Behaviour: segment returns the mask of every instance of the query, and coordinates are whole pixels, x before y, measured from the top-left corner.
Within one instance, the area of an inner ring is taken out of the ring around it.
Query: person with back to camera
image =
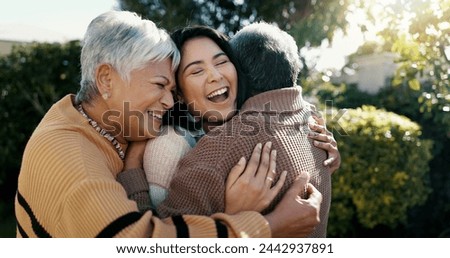
[[[308,136],[309,131],[308,123],[315,108],[302,99],[301,87],[295,85],[300,68],[297,44],[290,35],[274,26],[264,23],[257,23],[248,26],[237,33],[230,42],[247,80],[247,84],[238,92],[244,103],[239,114],[223,125],[215,127],[199,141],[195,148],[180,161],[177,171],[170,185],[168,197],[157,209],[159,215],[163,217],[184,213],[207,215],[224,210],[228,203],[224,191],[228,185],[225,181],[231,168],[242,156],[248,158],[255,143],[270,142],[277,153],[277,169],[281,168],[281,171],[289,171],[285,185],[274,201],[262,213],[270,212],[296,178],[306,174],[311,177],[311,181],[325,197],[320,208],[320,223],[311,234],[298,234],[293,236],[325,237],[331,197],[331,174],[327,167],[323,166],[323,161],[327,159],[327,152],[313,147],[313,142]],[[271,185],[273,180],[276,174],[266,177],[266,184]],[[179,69],[186,69],[182,62]]]
[[[256,212],[240,212],[233,215],[218,213],[208,216],[181,215],[161,220],[150,211],[140,213],[136,202],[129,200],[125,190],[115,179],[121,171],[142,171],[143,147],[148,139],[158,136],[162,117],[173,105],[174,73],[179,63],[179,52],[166,32],[157,28],[153,22],[141,19],[136,14],[124,11],[110,11],[95,18],[89,25],[83,41],[81,56],[81,87],[76,96],[69,94],[53,105],[36,128],[24,151],[15,202],[15,211],[17,222],[17,237],[244,237],[269,237],[273,235],[289,236],[305,226],[305,218],[291,215],[304,207],[296,201],[301,184],[294,186],[272,213],[263,216]],[[259,169],[268,170],[268,165],[256,163],[240,169],[246,175]],[[264,150],[259,153],[265,163],[273,162]],[[240,186],[241,178],[232,181]],[[313,226],[317,223],[311,219],[308,225]]]
[[[140,200],[132,197],[136,186],[146,184],[139,181],[139,177],[124,173],[120,174],[121,183],[125,185],[128,190],[130,198],[137,201],[143,209],[155,209],[166,198],[169,185],[179,160],[196,145],[197,141],[210,129],[227,121],[234,115],[236,111],[238,84],[241,85],[241,71],[229,45],[227,37],[218,31],[206,26],[189,26],[175,31],[170,35],[182,54],[181,63],[186,65],[188,71],[177,71],[177,102],[172,110],[168,111],[168,121],[170,126],[164,127],[162,135],[147,142],[143,163],[149,186],[151,200],[150,204],[144,203]],[[340,157],[334,141],[328,141],[329,137],[323,127],[313,124],[312,128],[316,127],[319,133],[311,138],[317,140],[318,147],[328,151],[329,158],[324,161],[324,166],[330,167],[330,171],[335,171],[339,166]],[[223,77],[222,87],[207,76],[219,74]],[[239,87],[240,92],[243,87]]]

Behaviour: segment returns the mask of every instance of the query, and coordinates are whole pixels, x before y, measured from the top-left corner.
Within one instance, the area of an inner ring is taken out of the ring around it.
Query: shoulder
[[[165,174],[173,174],[174,171],[179,160],[183,158],[192,148],[183,134],[178,132],[171,126],[164,126],[161,135],[153,139],[148,140],[145,149],[143,159],[143,165],[147,175],[147,177]]]
[[[170,153],[171,152],[181,153],[185,153],[192,148],[190,142],[189,144],[188,136],[186,136],[186,132],[175,130],[175,128],[171,126],[163,126],[161,133],[158,137],[148,140],[146,146],[144,157],[151,156],[157,152],[161,152],[162,151]]]

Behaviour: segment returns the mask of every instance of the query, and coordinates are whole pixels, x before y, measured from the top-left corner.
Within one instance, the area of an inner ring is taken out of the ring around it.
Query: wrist
[[[124,170],[138,169],[142,169],[143,168],[143,164],[142,161],[141,161],[135,160],[137,161],[126,161],[124,165]]]
[[[273,214],[273,212],[266,215],[264,215],[264,217],[267,221],[268,222],[271,233],[271,237],[274,238],[279,237],[279,227],[278,222],[276,218]]]

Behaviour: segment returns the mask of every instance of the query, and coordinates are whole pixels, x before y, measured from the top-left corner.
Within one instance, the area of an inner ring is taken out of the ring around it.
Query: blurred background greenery
[[[450,0],[415,0],[363,1],[355,0],[255,1],[237,0],[151,1],[119,0],[120,9],[133,11],[156,22],[169,31],[190,24],[202,24],[217,28],[230,36],[247,23],[262,20],[275,23],[293,35],[301,49],[303,69],[299,79],[307,99],[324,111],[328,125],[337,139],[342,157],[342,166],[333,177],[333,198],[330,214],[329,237],[450,237],[450,164],[449,160],[450,114],[449,76],[450,72]],[[15,227],[13,203],[22,154],[27,141],[39,121],[52,104],[67,93],[74,93],[78,90],[80,41],[62,43],[35,43],[15,46],[11,52],[0,57],[0,162],[0,237],[15,237]],[[344,68],[336,70],[318,70],[314,61],[306,56],[317,46],[331,43],[335,35],[346,32],[350,25],[358,27],[363,37],[374,28],[378,28],[375,40],[367,40],[356,52],[349,56]],[[390,57],[381,61],[381,76],[373,63],[381,57]],[[358,20],[349,19],[350,14],[361,16]],[[375,83],[381,77],[382,83]]]

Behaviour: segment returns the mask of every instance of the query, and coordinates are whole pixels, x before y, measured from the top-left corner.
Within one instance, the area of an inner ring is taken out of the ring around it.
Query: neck
[[[112,114],[108,116],[109,111],[111,111],[106,102],[102,99],[97,98],[88,103],[82,102],[81,104],[85,113],[93,120],[103,129],[105,130],[111,135],[115,137],[117,141],[125,145],[127,142],[123,136],[121,128],[121,124],[119,118],[122,116],[112,116]]]

